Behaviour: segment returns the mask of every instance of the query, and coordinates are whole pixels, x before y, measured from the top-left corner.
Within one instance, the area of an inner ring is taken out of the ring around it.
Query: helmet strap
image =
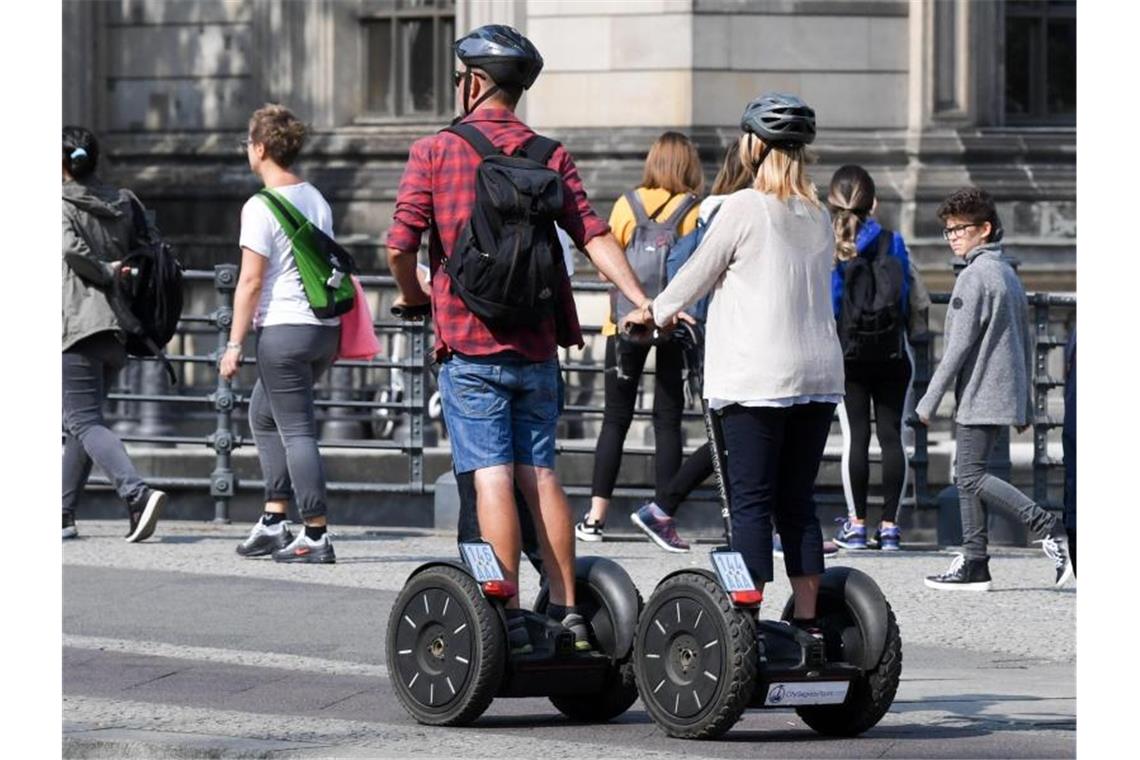
[[[771,143],[765,143],[764,147],[758,160],[753,164],[752,171],[754,178],[758,173],[760,168],[771,151],[775,146]],[[749,137],[750,147],[751,149],[751,142],[752,134],[749,132]]]
[[[468,115],[474,111],[478,106],[500,90],[498,85],[494,84],[490,87],[473,103],[468,106],[468,102],[470,97],[470,86],[473,75],[472,69],[468,68],[464,73],[463,99],[464,111],[464,115]]]

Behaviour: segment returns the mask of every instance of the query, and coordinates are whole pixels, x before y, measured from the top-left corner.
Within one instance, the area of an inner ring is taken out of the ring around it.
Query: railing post
[[[410,346],[410,365],[407,372],[408,386],[405,390],[409,414],[409,433],[408,446],[409,468],[409,488],[411,493],[416,494],[424,493],[424,465],[423,461],[424,431],[424,421],[426,414],[425,374],[426,370],[427,319],[414,322],[408,327]]]
[[[928,503],[928,474],[929,470],[928,439],[928,428],[924,425],[916,425],[913,429],[914,453],[910,460],[914,473],[915,509],[924,508]],[[916,399],[922,398],[928,386],[930,378],[932,340],[929,332],[916,336],[912,342],[915,362],[915,375],[913,383],[913,394]]]
[[[322,439],[358,440],[364,437],[364,426],[360,421],[352,419],[354,411],[347,407],[328,407],[328,416],[322,426]],[[329,372],[329,401],[351,401],[353,392],[353,367],[334,364]]]
[[[1032,306],[1034,315],[1034,361],[1030,371],[1030,386],[1033,397],[1034,419],[1030,420],[1033,432],[1033,500],[1040,505],[1045,505],[1048,500],[1048,476],[1049,464],[1047,447],[1050,422],[1048,415],[1048,385],[1044,384],[1048,380],[1049,328],[1049,308],[1047,294],[1034,294]]]
[[[143,401],[138,403],[139,413],[139,423],[137,427],[137,435],[158,436],[170,435],[172,428],[167,417],[165,403],[154,401]],[[141,363],[141,387],[142,395],[165,395],[172,389],[164,366],[159,361],[145,361]]]
[[[232,468],[231,454],[236,445],[232,418],[236,400],[230,381],[223,378],[218,371],[217,362],[224,353],[233,317],[233,303],[238,271],[237,266],[230,264],[215,265],[215,286],[218,292],[218,306],[213,315],[213,319],[217,328],[217,344],[214,360],[214,369],[216,376],[216,390],[211,396],[216,413],[216,430],[208,439],[216,454],[216,465],[210,477],[210,493],[215,501],[215,523],[230,523],[229,513],[230,499],[236,494],[237,480]]]

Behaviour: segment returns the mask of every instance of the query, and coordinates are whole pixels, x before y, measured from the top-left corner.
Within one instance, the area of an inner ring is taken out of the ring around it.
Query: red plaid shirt
[[[454,294],[443,262],[453,249],[463,226],[468,222],[475,200],[475,174],[481,159],[477,152],[459,136],[444,132],[414,142],[398,191],[393,221],[387,236],[387,246],[403,252],[418,252],[423,231],[430,229],[429,250],[437,358],[451,351],[477,356],[512,351],[536,362],[555,357],[557,346],[584,345],[568,280],[560,299],[564,329],[559,333],[553,316],[535,324],[492,329],[469,311],[459,296]],[[553,153],[547,165],[563,175],[565,204],[559,223],[579,248],[611,227],[592,210],[571,155],[560,146]],[[535,133],[506,108],[489,107],[476,110],[462,121],[475,125],[496,147],[509,155]]]

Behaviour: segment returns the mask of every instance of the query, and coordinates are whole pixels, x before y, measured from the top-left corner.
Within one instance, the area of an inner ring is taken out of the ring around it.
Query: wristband
[[[226,346],[225,346],[227,350],[238,350],[239,352],[243,349],[241,343],[231,341],[227,341]]]

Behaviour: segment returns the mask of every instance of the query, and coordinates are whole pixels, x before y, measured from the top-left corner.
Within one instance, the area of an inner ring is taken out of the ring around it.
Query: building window
[[[366,2],[362,20],[366,37],[367,74],[364,106],[369,115],[393,118],[433,120],[451,115],[454,109],[454,95],[451,78],[454,67],[451,46],[455,38],[455,0],[371,0]]]
[[[1076,0],[1008,0],[1005,4],[1005,112],[1007,124],[1076,124]]]

